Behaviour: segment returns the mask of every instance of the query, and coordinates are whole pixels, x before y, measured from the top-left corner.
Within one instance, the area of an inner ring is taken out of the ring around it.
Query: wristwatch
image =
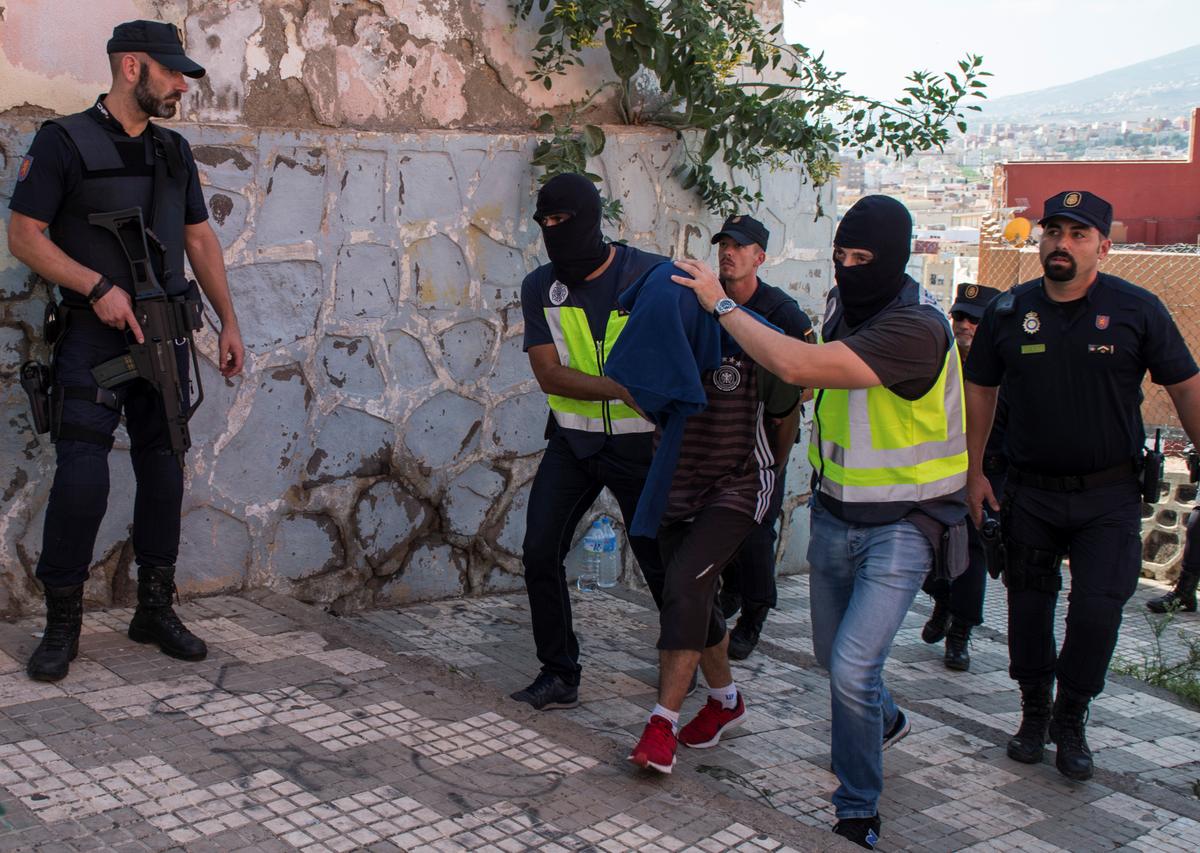
[[[106,295],[113,285],[103,274],[88,294],[87,298],[89,303],[94,305],[98,301]]]
[[[723,297],[715,303],[712,313],[714,317],[719,319],[722,316],[729,313],[737,308],[737,303],[732,299],[728,297]]]

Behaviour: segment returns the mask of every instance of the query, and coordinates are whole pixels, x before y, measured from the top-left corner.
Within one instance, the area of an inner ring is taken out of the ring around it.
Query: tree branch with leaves
[[[762,171],[799,167],[818,186],[836,174],[838,152],[881,152],[898,157],[943,147],[950,137],[949,123],[965,131],[965,111],[981,109],[970,100],[986,97],[982,57],[969,54],[950,72],[912,71],[901,96],[890,103],[856,94],[842,84],[843,73],[827,69],[822,55],[800,44],[780,44],[781,24],[766,31],[743,0],[514,0],[515,13],[523,20],[533,15],[535,2],[545,17],[534,52],[532,78],[548,89],[574,66],[582,66],[581,50],[604,45],[617,76],[625,121],[673,128],[683,143],[681,159],[674,172],[685,188],[694,190],[712,212],[724,215],[760,203]],[[586,158],[603,150],[603,131],[594,124],[575,131],[575,119],[594,93],[581,105],[573,105],[565,123],[547,113],[539,119],[539,130],[554,130],[554,137],[539,144],[533,163],[547,169],[544,180],[561,171],[586,171]],[[633,112],[631,94],[633,78],[642,70],[653,75],[665,99],[662,106],[650,112]]]

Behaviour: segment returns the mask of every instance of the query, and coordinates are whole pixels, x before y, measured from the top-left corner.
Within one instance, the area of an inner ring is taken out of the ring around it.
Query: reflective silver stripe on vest
[[[590,418],[580,414],[551,409],[556,421],[560,427],[601,433],[605,433],[605,425],[602,418]],[[623,435],[653,432],[655,428],[653,424],[641,418],[629,418],[611,419],[609,426],[610,435]]]
[[[820,491],[841,502],[855,504],[870,503],[921,502],[948,496],[966,487],[967,473],[964,471],[944,479],[921,484],[894,484],[878,486],[848,486],[837,483],[826,477],[821,479]]]
[[[558,353],[560,362],[563,366],[570,367],[570,355],[563,332],[560,316],[561,308],[545,308],[544,311],[554,344]]]
[[[962,429],[963,407],[960,360],[952,350],[948,356],[948,367],[945,381],[949,391],[944,400],[948,427],[948,440],[937,442],[927,442],[912,447],[892,449],[874,449],[872,439],[866,389],[852,390],[847,394],[850,420],[850,450],[834,442],[821,439],[819,444],[821,456],[844,468],[862,469],[911,467],[922,463],[951,457],[967,451],[966,436]],[[848,465],[846,460],[851,454],[854,460]]]

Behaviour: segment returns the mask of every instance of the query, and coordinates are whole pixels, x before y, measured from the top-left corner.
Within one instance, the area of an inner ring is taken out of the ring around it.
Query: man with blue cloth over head
[[[736,307],[720,305],[724,293],[716,275],[703,264],[680,260],[674,281],[692,289],[704,311],[716,310],[722,327],[758,362],[785,381],[817,389],[809,454],[814,471],[810,548],[810,600],[814,653],[830,674],[832,715],[832,764],[840,784],[832,797],[838,819],[834,832],[872,850],[881,833],[878,803],[883,787],[883,750],[908,733],[908,721],[883,684],[883,667],[893,639],[926,575],[932,570],[951,576],[965,569],[967,461],[961,368],[950,325],[938,307],[921,303],[918,284],[905,274],[913,221],[902,203],[878,194],[860,199],[843,217],[833,240],[836,287],[830,292],[820,345],[807,344],[772,331]]]

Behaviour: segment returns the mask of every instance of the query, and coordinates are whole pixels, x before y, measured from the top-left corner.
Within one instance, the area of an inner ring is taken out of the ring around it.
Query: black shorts
[[[755,526],[754,518],[746,513],[720,506],[705,508],[691,520],[666,524],[659,529],[658,541],[666,573],[660,621],[660,635],[657,647],[661,650],[701,650],[721,643],[726,633],[725,622],[716,600],[716,589],[723,567],[736,554],[742,543]]]

